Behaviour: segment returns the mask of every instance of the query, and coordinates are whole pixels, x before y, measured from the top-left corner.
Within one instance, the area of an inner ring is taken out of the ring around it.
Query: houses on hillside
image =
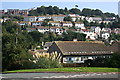
[[[14,16],[21,15],[27,16],[29,14],[29,10],[27,9],[22,10],[16,9],[7,9],[7,14],[12,15],[16,15]]]
[[[44,21],[46,19],[53,19],[53,21],[63,21],[64,17],[66,17],[66,15],[47,15],[45,16],[28,16],[24,17],[24,21],[31,21],[29,22],[36,21]]]
[[[39,26],[35,26],[32,28],[26,28],[26,29],[28,32],[37,31],[44,34],[45,33],[50,32],[60,35],[64,32],[66,32],[66,30],[65,30],[61,27],[49,27]]]

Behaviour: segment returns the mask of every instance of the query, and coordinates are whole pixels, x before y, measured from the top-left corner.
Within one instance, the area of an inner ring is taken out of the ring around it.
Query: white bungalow
[[[44,22],[42,21],[35,21],[31,22],[31,25],[34,26],[42,26],[40,25]]]

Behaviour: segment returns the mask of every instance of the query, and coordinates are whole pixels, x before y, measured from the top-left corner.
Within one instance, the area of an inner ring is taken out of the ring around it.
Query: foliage
[[[79,41],[85,41],[86,40],[85,36],[86,38],[86,35],[81,33],[71,32],[73,31],[68,31],[67,33],[63,33],[63,41],[73,41],[73,39],[77,39]]]
[[[38,66],[38,68],[57,68],[62,67],[60,63],[56,60],[51,60],[47,58],[41,57],[41,59],[40,57],[36,63]]]
[[[120,68],[120,54],[118,53],[116,53],[110,58],[109,62],[109,66],[112,67],[116,68]]]
[[[69,15],[68,17],[64,17],[64,21],[72,21],[72,19]]]
[[[89,16],[94,16],[92,17],[97,16],[104,18],[107,17],[115,17],[117,16],[113,13],[110,13],[106,12],[108,13],[104,13],[100,10],[98,9],[94,9],[84,8],[81,12],[80,9],[76,8],[68,9],[66,7],[63,9],[58,8],[60,7],[54,6],[50,6],[46,7],[44,6],[40,6],[42,7],[38,7],[38,8],[34,10],[30,10],[29,15],[33,16],[44,15],[50,14],[49,15],[57,14],[55,15],[62,14],[66,15],[71,14],[76,14],[91,17]],[[77,6],[76,4],[75,6]]]
[[[76,14],[80,14],[81,11],[80,10],[76,8],[73,8],[69,10],[71,13]]]
[[[37,31],[32,31],[34,32],[29,32],[29,34],[31,37],[32,35],[33,41],[37,42],[41,42],[42,40],[43,34]]]
[[[120,34],[118,34],[112,33],[110,36],[110,40],[118,40],[119,42],[120,38]]]
[[[99,57],[93,60],[86,60],[85,63],[88,67],[109,67],[116,68],[120,68],[120,54],[119,53],[115,53],[109,58],[105,58]]]
[[[2,41],[3,39],[2,46],[3,50],[2,48],[3,55],[2,53],[3,57],[2,58],[3,63],[2,67],[3,65],[3,70],[7,70],[20,69],[21,67],[21,65],[23,65],[22,61],[25,60],[25,61],[29,61],[29,59],[32,59],[31,55],[27,53],[27,51],[30,47],[32,41],[31,37],[28,37],[27,33],[23,32],[20,31],[22,30],[20,30],[18,25],[11,22],[12,21],[8,21],[4,23],[3,24],[3,30]]]

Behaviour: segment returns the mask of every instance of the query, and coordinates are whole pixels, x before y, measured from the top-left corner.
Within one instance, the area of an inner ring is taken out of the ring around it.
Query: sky
[[[76,4],[77,6],[78,4],[78,9],[82,10],[84,8],[99,9],[103,11],[104,12],[108,12],[118,14],[118,2],[81,2],[77,1],[79,2],[4,2],[0,3],[1,5],[2,3],[2,7],[0,7],[0,9],[29,9],[34,7],[38,7],[43,5],[46,6],[51,6],[49,5],[54,6],[58,6],[59,8],[63,8],[67,7],[69,9],[74,8]]]

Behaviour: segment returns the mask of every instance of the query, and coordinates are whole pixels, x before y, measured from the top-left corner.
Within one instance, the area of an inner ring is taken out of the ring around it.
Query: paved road
[[[36,78],[34,79],[38,78],[36,79],[41,78],[118,78],[119,77],[118,73],[13,73],[9,74],[2,74],[2,77],[0,77],[5,79],[6,78]]]

